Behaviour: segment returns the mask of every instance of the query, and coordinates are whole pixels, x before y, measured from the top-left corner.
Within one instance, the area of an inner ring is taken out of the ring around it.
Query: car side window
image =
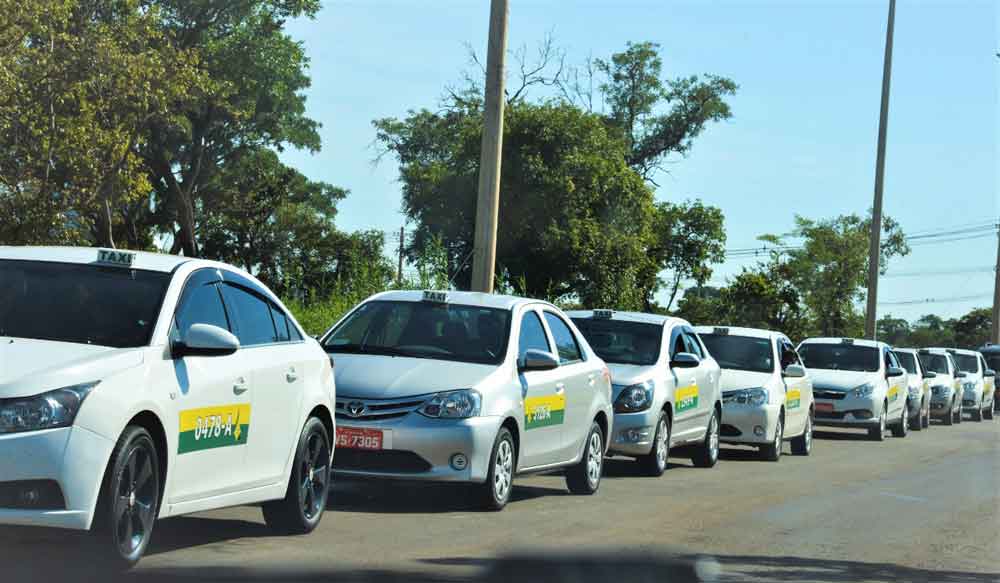
[[[685,351],[695,355],[701,359],[705,358],[704,352],[701,347],[700,343],[693,333],[685,330],[683,333],[684,342],[686,346]]]
[[[290,341],[289,326],[287,319],[283,312],[274,305],[269,305],[276,332],[275,338],[277,342],[286,342]]]
[[[894,354],[890,351],[885,351],[886,366],[887,370],[890,367],[901,368],[899,361],[896,358]]]
[[[673,333],[673,340],[671,344],[670,355],[672,358],[678,354],[688,351],[683,335],[680,330],[675,330]]]
[[[269,302],[242,288],[227,284],[222,287],[227,307],[231,308],[234,313],[236,324],[236,333],[241,345],[249,346],[273,343],[278,340]]]
[[[780,341],[781,357],[781,367],[784,371],[789,365],[797,365],[801,364],[800,360],[791,343],[785,340]]]
[[[541,321],[536,312],[532,311],[528,311],[523,314],[521,322],[518,344],[518,360],[522,362],[528,350],[540,350],[546,352],[551,352],[547,337]]]
[[[184,291],[182,302],[175,315],[175,332],[178,338],[184,338],[193,324],[206,324],[216,326],[225,330],[231,330],[228,317],[219,292],[219,284],[214,282],[205,283],[193,280]]]
[[[582,354],[576,339],[573,333],[566,323],[556,314],[549,312],[545,312],[544,315],[555,342],[559,358],[561,364],[576,362],[583,360]]]

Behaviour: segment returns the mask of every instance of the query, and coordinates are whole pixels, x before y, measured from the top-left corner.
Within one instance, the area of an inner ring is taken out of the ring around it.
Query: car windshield
[[[879,368],[879,350],[874,347],[859,346],[847,344],[836,344],[808,343],[800,346],[799,354],[807,368],[837,370],[861,372],[877,372]]]
[[[698,333],[711,355],[718,363],[721,368],[758,372],[773,372],[775,368],[773,352],[770,339],[730,335]]]
[[[917,366],[916,359],[912,353],[904,352],[894,351],[895,355],[904,369],[910,374],[917,374]]]
[[[662,325],[610,319],[574,318],[573,321],[582,333],[596,353],[607,363],[634,365],[654,365],[659,358],[663,329]]]
[[[973,355],[958,353],[953,353],[952,355],[955,361],[957,369],[963,372],[972,373],[974,374],[979,372],[978,367],[978,358]]]
[[[142,346],[149,343],[170,276],[166,273],[90,265],[34,261],[0,260],[0,336],[89,344],[121,348]]]
[[[939,374],[943,374],[947,375],[949,372],[947,360],[946,356],[941,354],[927,353],[921,353],[919,356],[921,363],[925,369]]]
[[[336,327],[324,341],[324,348],[330,353],[359,353],[434,359],[486,364],[498,364],[503,361],[508,343],[511,315],[509,310],[445,303],[378,300],[364,303]]]

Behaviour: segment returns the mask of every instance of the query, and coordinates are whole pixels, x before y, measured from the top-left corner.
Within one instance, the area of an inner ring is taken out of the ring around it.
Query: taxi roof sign
[[[593,312],[593,319],[610,319],[614,316],[614,311],[609,309],[594,309]]]
[[[443,291],[439,291],[425,290],[422,297],[423,301],[439,303],[447,303],[447,292]]]
[[[98,249],[97,263],[121,267],[131,267],[137,254],[126,251]]]
[[[851,345],[855,343],[853,338],[843,338],[841,341],[842,345],[843,344]]]
[[[718,335],[723,335],[721,336],[729,335],[730,331],[728,327],[716,327],[714,328],[713,329],[713,334]]]

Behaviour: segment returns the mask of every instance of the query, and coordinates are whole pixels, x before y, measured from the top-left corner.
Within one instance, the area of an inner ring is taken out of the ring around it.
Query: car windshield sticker
[[[131,267],[135,258],[135,254],[130,252],[122,251],[98,249],[97,263],[122,267]]]
[[[245,445],[248,439],[251,413],[251,405],[234,404],[221,406],[180,411],[180,428],[177,453],[181,454],[222,447]]]
[[[699,399],[699,390],[697,384],[693,384],[688,386],[677,389],[675,396],[675,412],[683,412],[697,407]]]
[[[565,395],[549,395],[551,396],[533,397],[525,399],[525,429],[528,430],[549,426],[562,424],[564,422],[565,408]]]
[[[787,392],[786,397],[786,407],[789,409],[794,409],[800,406],[801,395],[801,391],[798,389],[792,389]]]

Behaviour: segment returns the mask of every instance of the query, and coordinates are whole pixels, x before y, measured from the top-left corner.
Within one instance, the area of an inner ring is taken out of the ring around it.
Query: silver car
[[[671,446],[692,446],[689,451],[694,465],[711,468],[718,460],[722,409],[719,385],[720,369],[688,322],[682,319],[650,314],[594,310],[569,313],[596,352],[607,362],[611,372],[614,394],[614,431],[610,446],[611,453],[635,458],[647,474],[659,477],[666,468]]]
[[[994,403],[994,393],[991,383],[987,382],[989,370],[983,357],[978,351],[959,349],[949,349],[958,369],[962,375],[960,379],[962,384],[962,406],[964,411],[969,411],[972,421],[982,421],[988,414],[992,414]]]
[[[923,348],[918,351],[919,358],[926,369],[937,374],[931,383],[931,416],[941,420],[945,426],[962,422],[962,386],[960,377],[962,374],[958,369],[952,356],[947,348]]]
[[[930,409],[932,398],[931,384],[937,376],[935,372],[927,370],[919,359],[917,349],[894,349],[894,353],[902,367],[907,371],[908,381],[908,400],[909,422],[910,429],[919,431],[930,426]]]
[[[375,295],[357,306],[321,337],[321,343],[333,359],[338,392],[336,406],[337,448],[332,467],[339,474],[377,478],[463,482],[477,485],[484,507],[499,510],[509,501],[514,475],[563,469],[571,492],[591,495],[598,490],[612,419],[610,371],[567,317],[557,307],[542,301],[482,293],[397,291]]]
[[[696,331],[722,369],[723,412],[722,439],[724,443],[757,446],[764,461],[779,461],[784,440],[791,440],[792,452],[798,455],[810,455],[812,443],[814,403],[812,382],[791,342],[784,334],[767,330],[737,327],[695,327]]]

